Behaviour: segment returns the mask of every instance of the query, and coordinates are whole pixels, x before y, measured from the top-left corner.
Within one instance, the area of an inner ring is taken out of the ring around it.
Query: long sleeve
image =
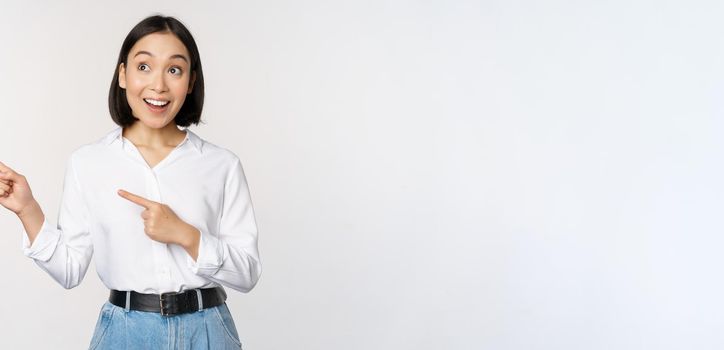
[[[57,226],[52,225],[46,216],[39,233],[31,246],[27,234],[23,229],[22,238],[22,247],[24,255],[30,258],[64,288],[69,289],[79,285],[85,275],[93,253],[93,247],[89,232],[89,211],[84,202],[73,164],[73,154],[67,162]]]
[[[238,157],[226,179],[221,219],[218,232],[214,234],[202,230],[196,262],[189,255],[187,259],[188,267],[197,275],[239,291],[245,293],[249,292],[256,284],[261,274],[261,266],[258,250],[258,234],[256,222],[247,182],[240,162]]]

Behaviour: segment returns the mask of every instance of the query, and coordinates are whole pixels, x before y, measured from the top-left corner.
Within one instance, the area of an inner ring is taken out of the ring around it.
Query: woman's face
[[[152,33],[141,38],[131,49],[127,58],[127,67],[122,62],[119,68],[119,86],[126,90],[127,99],[133,115],[146,125],[153,128],[162,128],[172,121],[182,106],[187,95],[191,92],[195,76],[191,77],[190,66],[190,57],[185,46],[173,33]]]

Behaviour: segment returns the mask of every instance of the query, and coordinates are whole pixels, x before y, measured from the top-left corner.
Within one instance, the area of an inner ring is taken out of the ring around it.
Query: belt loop
[[[129,312],[130,310],[130,301],[131,291],[129,290],[130,291],[126,291],[126,297],[125,308],[125,312]]]
[[[200,289],[195,289],[197,295],[198,305],[198,311],[200,311],[203,309],[203,305],[202,294]]]

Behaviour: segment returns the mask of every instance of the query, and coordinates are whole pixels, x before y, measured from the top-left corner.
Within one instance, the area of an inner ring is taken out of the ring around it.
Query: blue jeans
[[[226,303],[213,307],[190,313],[170,316],[163,316],[159,313],[147,312],[131,310],[127,311],[123,308],[106,301],[101,309],[89,349],[107,349],[111,350],[124,349],[237,349],[241,349],[241,343],[233,320]]]

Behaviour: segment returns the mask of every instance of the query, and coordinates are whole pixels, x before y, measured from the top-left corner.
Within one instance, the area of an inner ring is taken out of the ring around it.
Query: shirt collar
[[[103,140],[105,144],[110,145],[116,142],[122,145],[122,130],[123,128],[119,126],[107,134],[104,140]],[[203,140],[196,134],[186,127],[184,130],[187,132],[187,140],[191,143],[198,153],[202,153],[203,144]],[[185,138],[182,142],[186,142]]]

